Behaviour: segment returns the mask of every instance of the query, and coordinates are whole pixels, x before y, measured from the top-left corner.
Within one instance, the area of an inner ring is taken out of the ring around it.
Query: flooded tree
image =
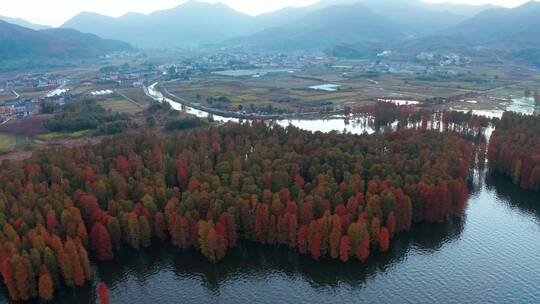
[[[89,257],[97,261],[110,260],[124,245],[140,251],[156,242],[171,242],[181,255],[183,249],[194,248],[211,262],[217,263],[242,239],[272,246],[285,246],[316,259],[338,259],[345,262],[354,257],[363,262],[372,254],[390,249],[392,238],[396,233],[409,230],[413,222],[443,222],[446,218],[461,216],[468,195],[465,184],[474,150],[471,143],[456,135],[422,128],[369,135],[309,132],[292,127],[285,128],[258,123],[248,125],[230,125],[165,136],[150,134],[127,135],[111,138],[98,145],[68,149],[38,151],[27,161],[2,164],[0,171],[1,275],[12,300],[50,299],[58,286],[78,287],[93,279]],[[525,158],[521,171],[527,172],[535,157]],[[104,291],[100,290],[100,302],[107,303]],[[528,176],[537,176],[534,166]],[[466,119],[456,116],[449,120]]]

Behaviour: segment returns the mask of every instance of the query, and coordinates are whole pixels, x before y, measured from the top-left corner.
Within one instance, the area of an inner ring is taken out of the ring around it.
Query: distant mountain
[[[317,10],[308,14],[300,19],[280,27],[271,28],[247,37],[235,39],[229,42],[231,45],[279,50],[319,48],[325,48],[337,44],[351,42],[371,41],[373,42],[399,40],[405,38],[405,33],[401,31],[397,25],[360,4],[339,5]]]
[[[430,3],[419,0],[322,0],[317,3],[307,8],[310,9],[321,9],[336,5],[362,4],[374,12],[389,19],[396,24],[400,25],[403,31],[407,32],[414,36],[417,36],[436,32],[450,26],[455,25],[483,11],[499,7],[492,5],[475,5],[463,4],[441,3]]]
[[[492,9],[500,8],[502,7],[490,4],[480,5],[475,5],[452,3],[430,3],[416,0],[417,5],[426,9],[434,11],[445,12],[466,17],[468,18],[476,15],[481,12]]]
[[[36,30],[48,29],[52,27],[49,26],[36,24],[32,23],[20,18],[12,18],[8,17],[0,16],[0,20],[3,21],[20,26],[31,29]]]
[[[403,42],[396,46],[401,52],[416,54],[423,52],[434,52],[438,51],[451,52],[463,53],[471,49],[472,41],[466,37],[460,36],[432,35],[429,35],[431,36],[422,37]]]
[[[320,12],[322,17],[324,11],[338,7],[360,5],[383,18],[375,25],[363,24],[369,28],[386,28],[397,27],[404,36],[411,38],[429,35],[458,24],[477,13],[494,6],[482,6],[443,4],[431,4],[418,0],[323,0],[310,6],[302,7],[291,7],[253,17],[234,10],[221,3],[214,4],[192,0],[171,9],[159,11],[148,15],[132,13],[116,18],[85,12],[79,14],[64,24],[61,28],[72,28],[82,32],[95,34],[101,37],[126,41],[140,48],[188,48],[211,44],[215,45],[235,38],[251,36],[262,39],[266,34],[286,35],[293,34],[284,28],[302,22],[311,15]],[[355,18],[349,12],[342,10],[343,16],[334,15],[331,20],[337,24],[330,24],[328,20],[320,20],[331,28],[338,28],[341,21]],[[312,20],[310,27],[321,27],[316,25],[317,20]],[[362,24],[362,20],[357,20],[349,25]],[[360,39],[369,33],[365,32],[358,35]],[[382,21],[389,22],[387,26],[381,25]],[[344,42],[355,37],[344,37]],[[356,18],[364,18],[362,12]],[[382,37],[378,40],[383,40],[387,37]],[[323,41],[321,45],[328,43]]]
[[[540,49],[525,49],[521,50],[515,51],[509,55],[517,59],[523,60],[528,62],[538,67],[540,67]]]
[[[507,51],[511,54],[523,54],[518,50],[529,50],[524,54],[529,58],[533,54],[539,54],[535,50],[540,48],[540,2],[530,2],[515,8],[495,8],[484,11],[456,25],[431,35],[409,40],[398,47],[404,52],[416,53],[424,51],[440,51],[469,52],[473,50],[482,51]]]
[[[251,33],[255,33],[267,29],[282,26],[284,25],[300,19],[304,17],[310,13],[316,10],[312,5],[307,7],[289,7],[272,12],[267,13],[259,15],[253,18],[251,29],[252,29]]]
[[[433,33],[457,24],[468,18],[466,16],[442,10],[432,9],[432,6],[425,6],[424,2],[417,0],[359,0],[361,3],[374,12],[390,20],[411,37],[417,37]]]
[[[4,61],[27,58],[36,59],[59,59],[86,58],[96,56],[115,51],[134,50],[129,44],[120,41],[106,40],[100,38],[92,34],[83,34],[74,30],[58,29],[52,29],[37,31],[2,21],[0,21],[0,60]]]
[[[385,50],[379,45],[366,42],[362,42],[360,43],[351,44],[345,43],[335,45],[326,49],[325,53],[331,56],[343,58],[354,59],[360,59],[373,58]]]
[[[518,7],[510,9],[504,8],[493,9],[482,12],[475,16],[453,27],[441,32],[441,34],[448,36],[459,37],[470,41],[473,46],[485,46],[500,47],[512,49],[527,48],[540,48],[540,2],[531,1]]]
[[[338,5],[350,5],[359,4],[363,5],[372,11],[390,20],[395,24],[400,26],[401,30],[410,36],[415,37],[434,33],[459,23],[473,16],[482,11],[497,7],[492,5],[478,5],[435,3],[427,3],[420,0],[322,0],[311,6],[296,8],[288,8],[255,17],[256,22],[255,29],[262,30],[274,27],[284,26],[288,23],[298,20],[315,11],[324,9]]]
[[[64,24],[61,28],[71,28],[83,32],[96,34],[102,37],[126,41],[138,47],[145,48],[161,48],[192,47],[212,43],[218,43],[249,32],[252,21],[252,17],[234,10],[220,3],[215,4],[193,1],[189,1],[173,9],[158,11],[148,15],[131,13],[125,15],[118,18],[114,18],[92,13],[81,13]]]

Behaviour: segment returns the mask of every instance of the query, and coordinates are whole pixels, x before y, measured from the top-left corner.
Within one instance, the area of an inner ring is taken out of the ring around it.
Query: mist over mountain
[[[479,49],[516,50],[540,48],[540,7],[540,2],[531,1],[515,8],[495,8],[484,11],[455,25],[431,35],[408,41],[400,47],[404,50],[416,52],[423,50],[454,50]]]
[[[411,37],[416,37],[430,34],[459,23],[467,18],[467,16],[454,13],[443,10],[433,10],[424,5],[424,2],[417,0],[360,0],[360,2],[374,12],[390,20],[397,25],[406,33]]]
[[[510,9],[504,8],[493,9],[482,12],[475,16],[461,23],[442,32],[444,35],[464,37],[476,46],[493,46],[509,48],[540,47],[540,2],[531,1],[518,7]]]
[[[20,26],[31,29],[36,30],[48,29],[52,28],[50,26],[35,24],[20,18],[12,18],[8,17],[0,16],[0,21],[5,21],[5,22]]]
[[[108,52],[134,50],[129,44],[118,41],[104,39],[92,34],[84,34],[75,30],[67,29],[50,29],[37,31],[2,21],[0,21],[0,60],[8,60],[25,58],[38,59],[65,59],[84,58],[102,55]]]
[[[449,13],[466,17],[472,17],[479,13],[490,9],[501,8],[503,7],[490,4],[478,5],[474,5],[454,3],[431,3],[415,0],[413,0],[418,6],[429,10]]]
[[[65,23],[62,27],[76,29],[82,32],[92,33],[107,38],[123,40],[142,48],[165,48],[190,47],[208,43],[214,43],[232,38],[249,32],[249,27],[252,17],[234,10],[222,4],[213,4],[193,1],[189,1],[175,8],[168,10],[158,11],[148,15],[129,13],[118,18],[114,18],[92,13],[82,13]]]
[[[342,42],[383,41],[399,40],[405,38],[406,34],[393,22],[380,15],[373,12],[363,5],[357,4],[350,5],[338,5],[315,11],[298,20],[284,26],[268,29],[248,37],[232,40],[232,44],[250,47],[272,49],[300,49],[323,48]]]
[[[86,12],[82,12],[64,24],[53,41],[76,48],[85,41],[95,41],[82,52],[93,53],[95,49],[105,49],[113,43],[108,40],[99,43],[96,36],[87,36],[73,45],[74,34],[68,36],[67,28],[109,39],[126,41],[135,47],[150,49],[195,49],[210,45],[262,50],[280,50],[325,49],[339,45],[362,45],[366,42],[392,46],[412,52],[443,49],[456,50],[477,47],[497,47],[507,49],[540,48],[540,18],[540,3],[533,2],[511,9],[491,5],[441,4],[426,3],[420,0],[323,0],[308,7],[291,7],[253,17],[219,3],[213,4],[191,0],[174,8],[147,14],[129,13],[117,18]],[[53,31],[40,34],[55,35]],[[27,24],[29,28],[39,26]]]
[[[237,11],[223,4],[215,4],[193,1],[189,1],[172,9],[155,12],[149,15],[130,13],[118,18],[114,18],[93,13],[83,12],[66,22],[62,27],[95,34],[105,38],[124,40],[140,48],[189,48],[209,44],[219,44],[240,37],[247,42],[246,37],[252,37],[251,45],[256,45],[258,41],[264,43],[264,36],[272,33],[280,41],[299,39],[317,38],[312,33],[307,33],[301,37],[295,32],[301,28],[303,22],[310,29],[327,26],[335,30],[334,35],[339,38],[321,37],[324,41],[303,41],[299,45],[323,45],[334,40],[345,42],[355,39],[365,40],[368,30],[355,28],[347,29],[337,23],[344,22],[351,26],[364,25],[374,30],[380,28],[382,32],[378,40],[395,39],[399,36],[408,37],[417,37],[433,33],[457,24],[478,12],[492,7],[486,6],[428,4],[418,0],[323,0],[311,6],[295,8],[287,8],[253,17]],[[344,5],[362,5],[365,9],[355,11],[358,15],[342,10],[340,15],[332,8]],[[381,16],[381,20],[370,20],[379,24],[371,25],[359,19],[366,18],[375,14]],[[388,29],[398,26],[400,35],[387,35]],[[356,34],[350,32],[355,30],[364,32]],[[337,24],[330,24],[331,20]],[[308,16],[311,20],[307,21]]]

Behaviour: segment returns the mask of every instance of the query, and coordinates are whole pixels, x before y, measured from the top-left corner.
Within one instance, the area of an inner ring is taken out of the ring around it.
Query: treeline
[[[355,115],[367,115],[373,118],[374,126],[377,129],[391,126],[396,123],[395,128],[400,129],[404,128],[409,129],[421,129],[425,130],[430,129],[453,133],[476,143],[480,143],[486,139],[486,131],[499,120],[498,119],[475,115],[471,111],[467,112],[453,111],[439,111],[431,109],[426,109],[411,105],[397,105],[391,102],[379,101],[372,105],[364,106],[353,109],[352,113]]]
[[[514,184],[518,185],[522,188],[531,190],[540,191],[540,116],[535,116],[519,114],[511,112],[505,112],[501,120],[498,124],[491,138],[488,151],[488,159],[491,168],[496,171],[512,178]]]
[[[136,128],[136,125],[130,122],[128,114],[115,113],[111,113],[93,100],[87,100],[79,102],[71,102],[64,106],[64,112],[57,114],[43,123],[48,130],[55,132],[73,132],[87,130],[96,130],[102,134],[116,134],[131,128]]]
[[[206,124],[206,123],[197,117],[188,117],[180,119],[172,120],[171,120],[165,123],[165,130],[168,131],[174,131],[185,130],[202,126]]]
[[[123,245],[139,250],[156,242],[170,242],[180,249],[194,247],[212,262],[220,261],[240,239],[275,246],[286,246],[315,258],[356,259],[364,261],[375,252],[388,250],[393,235],[410,229],[412,222],[441,222],[452,216],[461,217],[468,195],[466,183],[473,150],[470,143],[456,136],[428,130],[409,130],[371,135],[310,133],[292,127],[284,128],[258,123],[251,125],[229,125],[162,137],[153,134],[127,135],[107,139],[99,145],[69,149],[36,151],[30,160],[3,164],[0,168],[0,256],[2,277],[12,300],[26,300],[38,297],[51,299],[56,288],[80,286],[92,278],[88,251],[95,260],[110,260]]]

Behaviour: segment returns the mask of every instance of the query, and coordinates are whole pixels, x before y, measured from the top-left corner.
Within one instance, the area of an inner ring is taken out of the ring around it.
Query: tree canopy
[[[0,168],[0,256],[2,277],[12,300],[23,300],[39,297],[47,300],[59,286],[78,287],[93,278],[88,256],[96,260],[112,260],[116,251],[125,246],[140,250],[156,242],[167,241],[180,249],[195,247],[211,262],[218,262],[241,240],[291,248],[316,259],[331,258],[344,261],[354,258],[364,262],[372,252],[391,250],[391,237],[409,229],[412,222],[441,222],[451,216],[461,217],[468,195],[466,184],[473,148],[469,142],[455,135],[427,130],[404,130],[371,135],[311,132],[259,123],[248,125],[227,125],[162,136],[151,133],[116,136],[94,146],[38,151],[27,161],[4,163]]]

